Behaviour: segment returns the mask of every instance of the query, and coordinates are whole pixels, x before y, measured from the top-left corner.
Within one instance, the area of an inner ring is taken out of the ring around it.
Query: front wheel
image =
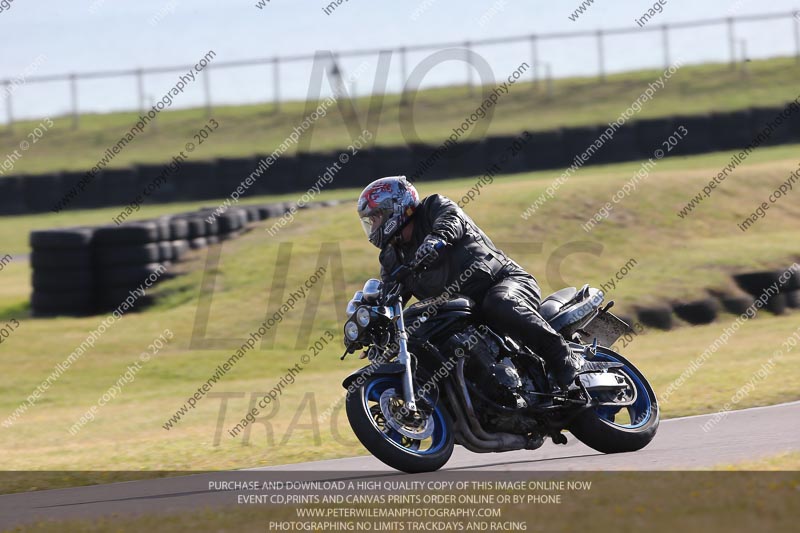
[[[568,427],[569,431],[585,444],[598,451],[605,453],[617,453],[637,451],[648,445],[655,436],[660,420],[659,408],[654,391],[645,377],[634,365],[620,355],[606,348],[598,347],[594,361],[615,362],[625,365],[613,371],[622,373],[633,386],[621,396],[622,403],[626,403],[624,394],[633,402],[628,405],[618,407],[611,405],[598,406],[579,415]],[[608,397],[598,398],[612,404]]]
[[[439,469],[449,460],[454,448],[454,437],[450,418],[441,405],[435,405],[410,415],[403,408],[402,380],[393,376],[377,376],[349,394],[346,400],[346,412],[350,425],[360,442],[377,458],[392,468],[409,473],[431,472]],[[426,405],[425,401],[420,401],[419,406]]]

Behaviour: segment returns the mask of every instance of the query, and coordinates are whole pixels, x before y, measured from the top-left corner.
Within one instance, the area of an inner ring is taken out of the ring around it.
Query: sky
[[[363,48],[374,49],[550,33],[638,27],[636,22],[654,2],[631,0],[597,0],[580,16],[570,18],[581,0],[542,1],[500,0],[408,0],[403,2],[348,0],[325,13],[329,1],[263,0],[263,9],[256,8],[257,0],[212,1],[208,0],[12,0],[0,0],[0,79],[18,79],[27,73],[35,76],[186,65],[192,65],[211,49],[216,53],[215,63]],[[789,13],[800,8],[799,0],[773,0],[768,4],[754,0],[661,0],[664,8],[648,22],[646,28],[669,23],[763,13]],[[271,64],[215,70],[213,63],[206,74],[214,103],[248,103],[268,101],[274,97]],[[661,33],[642,32],[605,38],[605,64],[609,72],[661,66],[664,62]],[[564,40],[547,40],[539,43],[539,59],[556,77],[595,74],[599,70],[595,37]],[[744,40],[750,58],[794,54],[796,45],[792,19],[781,21],[747,23],[736,26],[737,54]],[[691,63],[729,59],[727,31],[721,26],[671,32],[670,59]],[[28,83],[16,87],[11,98],[14,117],[42,117],[67,113],[71,106],[69,83]],[[137,108],[138,100],[135,77],[78,81],[78,109],[97,112]],[[532,57],[530,41],[480,47],[473,50],[487,61],[495,78],[501,79]],[[285,100],[307,97],[312,63],[304,62],[281,66],[280,96]],[[368,93],[376,77],[377,60],[373,57],[340,59],[343,74],[362,73],[348,88],[358,94]],[[440,62],[425,76],[423,86],[465,82],[468,66],[457,59]],[[151,103],[177,81],[178,73],[146,74],[144,81],[146,99]],[[386,82],[388,91],[397,91],[404,83],[399,55],[391,55]],[[176,107],[191,107],[203,104],[203,83],[196,83],[175,102]],[[408,53],[408,73],[432,52]],[[7,102],[3,101],[0,116],[5,122]],[[8,100],[3,90],[0,100]]]

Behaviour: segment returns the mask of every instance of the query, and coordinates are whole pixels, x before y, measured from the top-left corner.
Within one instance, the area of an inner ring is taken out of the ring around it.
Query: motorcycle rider
[[[458,286],[457,292],[475,301],[485,322],[495,330],[518,339],[544,359],[559,386],[565,389],[573,382],[584,361],[580,355],[572,352],[564,339],[537,313],[542,297],[536,279],[497,248],[488,237],[456,203],[441,195],[434,194],[420,201],[416,188],[403,175],[378,179],[366,187],[359,197],[357,208],[362,225],[371,243],[380,249],[381,278],[385,281],[396,268],[413,260],[427,260],[429,268],[417,278],[405,281],[409,294],[402,295],[406,302],[411,294],[420,300],[440,295],[447,287]],[[474,273],[460,283],[459,275],[468,269]],[[450,246],[440,255],[436,249],[443,244]]]

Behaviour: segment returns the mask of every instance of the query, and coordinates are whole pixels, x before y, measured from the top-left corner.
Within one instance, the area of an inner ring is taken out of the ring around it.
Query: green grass
[[[788,452],[764,458],[727,465],[721,465],[716,469],[730,471],[800,471],[800,452]]]
[[[602,124],[616,119],[663,71],[647,70],[612,75],[600,85],[595,77],[561,79],[554,82],[553,96],[527,82],[515,84],[509,94],[502,96],[486,134],[515,134],[525,130],[543,130],[566,126]],[[781,104],[797,97],[800,74],[793,57],[748,62],[748,75],[729,68],[726,63],[682,67],[652,101],[645,104],[638,118],[651,118],[676,114],[695,114]],[[69,117],[54,118],[56,125],[17,162],[14,173],[41,173],[62,170],[89,170],[109,147],[136,123],[138,112],[81,116],[79,130],[73,130]],[[276,113],[271,104],[218,107],[212,113],[221,125],[219,130],[192,155],[195,160],[271,153],[307,115],[304,102],[288,102]],[[125,166],[135,163],[160,163],[170,160],[207,121],[204,108],[162,112],[155,127],[150,127],[113,160],[112,166]],[[447,87],[419,91],[413,110],[413,124],[425,142],[440,143],[480,104],[480,96],[471,97],[465,87]],[[400,96],[389,94],[383,99],[378,124],[372,131],[379,145],[404,145],[411,140],[404,137],[400,123],[408,125],[409,107],[402,105]],[[312,134],[311,150],[342,149],[352,141],[339,110],[332,108],[328,116],[318,120]],[[13,130],[0,129],[0,154],[12,153],[40,121],[16,123]],[[370,102],[369,98],[358,98],[354,102],[360,125],[353,125],[356,137],[364,127]]]
[[[148,312],[125,315],[10,429],[0,427],[3,470],[200,470],[268,465],[363,454],[342,417],[318,425],[312,422],[344,393],[340,380],[361,363],[353,358],[340,362],[338,311],[365,279],[377,273],[377,251],[366,242],[351,205],[304,212],[275,238],[268,238],[263,226],[224,246],[208,324],[207,338],[244,338],[263,320],[267,310],[280,242],[293,243],[285,288],[292,291],[316,269],[321,243],[330,243],[341,252],[345,291],[336,295],[329,275],[321,286],[319,305],[309,338],[297,340],[305,310],[301,305],[278,327],[274,347],[249,353],[214,389],[215,393],[245,393],[229,400],[219,446],[214,444],[221,399],[205,398],[170,432],[160,427],[230,354],[228,349],[198,350],[189,347],[196,312],[205,251],[180,268],[189,273],[161,285],[161,301]],[[567,256],[560,272],[567,284],[602,283],[633,257],[639,262],[611,296],[625,313],[635,304],[699,296],[708,287],[731,290],[730,273],[745,269],[786,266],[800,254],[795,236],[800,205],[792,196],[773,207],[766,218],[744,235],[735,224],[774,189],[796,165],[797,147],[761,149],[686,221],[674,214],[718,169],[727,155],[715,154],[661,163],[633,196],[618,205],[609,219],[587,235],[579,226],[629,178],[637,163],[584,169],[561,188],[557,196],[527,223],[519,214],[548,186],[557,171],[497,178],[466,211],[522,265],[538,276],[545,292],[559,288],[562,282],[546,274],[549,258],[558,247],[575,240],[599,243],[604,249],[599,256],[583,253]],[[1,347],[6,369],[0,376],[0,422],[99,324],[103,317],[30,319],[24,308],[30,289],[28,268],[25,262],[8,265],[0,274],[0,317],[20,319],[21,326]],[[663,411],[666,417],[715,411],[732,397],[778,346],[797,329],[797,314],[782,317],[760,316],[744,325],[732,340],[670,398]],[[662,393],[735,317],[725,315],[713,325],[640,335],[625,351]],[[266,425],[256,424],[247,444],[225,433],[248,410],[252,392],[269,391],[312,341],[329,328],[338,337],[289,387]],[[74,438],[66,431],[166,327],[175,332],[175,339]],[[800,398],[800,352],[788,352],[772,374],[738,406],[762,405]],[[0,241],[16,252],[24,252],[27,231],[63,220],[49,215],[0,218]],[[422,195],[439,192],[458,199],[472,186],[474,179],[418,184]],[[101,223],[111,210],[70,212],[70,224]],[[183,206],[150,206],[142,217],[187,208]],[[357,191],[335,191],[338,197],[354,197]],[[529,252],[538,241],[543,251]]]

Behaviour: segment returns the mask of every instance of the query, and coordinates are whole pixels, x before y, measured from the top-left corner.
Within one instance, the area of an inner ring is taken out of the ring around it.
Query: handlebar
[[[427,260],[440,250],[441,250],[448,246],[445,242],[441,242],[434,248],[434,252],[432,252],[418,261],[413,261],[408,265],[401,265],[390,274],[390,277],[395,280],[401,282],[410,275],[422,273],[426,268]]]

